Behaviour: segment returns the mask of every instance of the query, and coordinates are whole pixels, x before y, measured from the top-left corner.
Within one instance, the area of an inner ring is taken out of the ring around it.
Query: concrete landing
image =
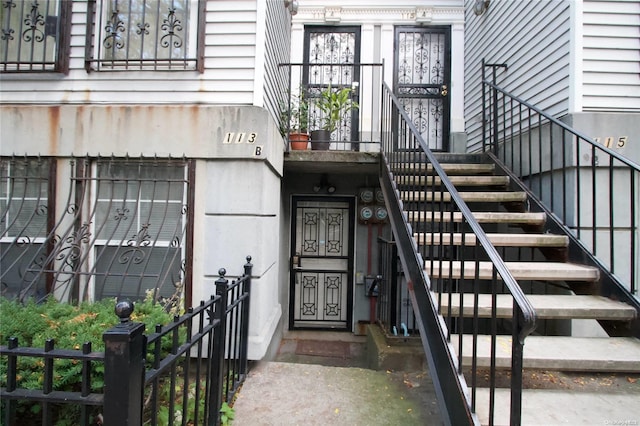
[[[381,425],[442,425],[432,384],[426,372],[411,373],[376,371],[360,368],[330,367],[321,365],[274,362],[262,362],[252,368],[234,403],[235,417],[233,426],[304,425],[359,425],[368,426]]]

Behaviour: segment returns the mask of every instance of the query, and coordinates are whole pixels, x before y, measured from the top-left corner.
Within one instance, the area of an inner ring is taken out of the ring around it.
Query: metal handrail
[[[640,165],[595,141],[585,134],[576,130],[533,105],[513,94],[501,88],[488,80],[483,80],[483,84],[491,87],[497,91],[514,100],[541,115],[550,122],[559,126],[598,149],[605,152],[624,164],[632,168],[636,171],[640,172]]]
[[[521,98],[497,86],[494,72],[493,81],[483,78],[483,123],[482,134],[483,150],[491,155],[524,184],[533,197],[539,200],[544,210],[553,218],[579,249],[589,253],[590,263],[594,263],[613,285],[602,286],[603,295],[614,293],[616,298],[637,294],[640,276],[637,255],[640,248],[637,189],[640,184],[640,165],[561,121]]]
[[[451,198],[451,202],[455,204],[477,239],[477,247],[482,247],[494,268],[494,282],[499,274],[507,291],[513,298],[513,316],[514,324],[512,346],[512,374],[511,423],[516,424],[520,423],[522,387],[522,360],[524,339],[536,328],[536,313],[528,299],[464,201],[450,180],[440,164],[410,119],[399,101],[388,86],[383,82],[385,96],[383,100],[383,120],[390,120],[395,123],[386,131],[382,122],[383,139],[381,145],[388,180],[387,185],[381,178],[386,199],[394,198],[394,203],[389,202],[389,212],[393,227],[398,239],[400,256],[406,271],[413,272],[406,244],[412,245],[414,260],[419,264],[422,260],[412,233],[408,219],[402,217],[402,203],[397,189],[389,182],[393,181],[390,156],[408,154],[396,152],[386,144],[385,137],[393,139],[400,137],[400,123],[405,126],[408,133],[417,143],[421,152],[433,166],[432,178],[437,174],[441,180],[441,193],[448,192]],[[432,337],[438,333],[429,333],[429,325],[421,322],[431,321],[438,322],[437,318],[428,318],[428,309],[420,306],[414,306],[414,310],[419,313],[423,336]],[[462,380],[462,337],[460,337],[458,362],[449,357],[451,372],[458,377],[453,380]],[[493,423],[495,382],[493,381],[489,405],[489,419]],[[492,337],[492,377],[495,370],[495,340],[497,332],[494,330]],[[416,283],[425,278],[416,272],[410,277],[414,290],[420,290]],[[475,412],[475,387],[472,383],[473,395],[470,402],[465,398],[470,413]],[[451,386],[451,377],[442,377],[435,379],[442,387]],[[450,331],[445,331],[448,335],[444,337],[443,346],[450,342]],[[432,363],[444,362],[447,357],[443,355]],[[495,300],[496,288],[493,286],[494,304],[493,315],[495,319]],[[440,355],[429,354],[429,349],[425,346],[428,357],[436,357]],[[451,410],[445,400],[445,408],[451,416]],[[478,263],[476,263],[476,280],[478,276]],[[432,342],[429,346],[434,349],[436,344]],[[464,316],[460,307],[460,317]],[[476,303],[475,316],[478,316]],[[428,296],[422,300],[431,300]],[[445,399],[451,396],[441,395]],[[385,107],[384,102],[391,102]],[[461,276],[466,279],[464,271]],[[437,306],[438,312],[442,306]],[[477,296],[477,285],[475,292]]]

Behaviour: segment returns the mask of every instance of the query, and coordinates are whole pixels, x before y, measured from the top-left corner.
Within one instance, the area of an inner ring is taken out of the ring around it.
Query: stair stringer
[[[384,161],[383,171],[380,175],[380,186],[383,193],[393,233],[397,243],[398,254],[405,274],[413,309],[419,313],[416,317],[422,340],[423,347],[428,363],[443,421],[447,424],[461,425],[465,424],[480,425],[479,417],[471,411],[471,395],[453,347],[445,335],[446,325],[442,316],[438,314],[436,304],[429,291],[430,282],[423,268],[424,261],[419,253],[417,243],[413,237],[412,228],[407,219],[407,214],[404,210],[399,191],[395,183],[390,177],[391,172]]]

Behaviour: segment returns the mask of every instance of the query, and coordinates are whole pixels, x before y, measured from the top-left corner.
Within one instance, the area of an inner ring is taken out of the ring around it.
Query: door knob
[[[441,88],[441,96],[445,97],[446,95],[447,97],[448,92],[447,85],[442,85]]]

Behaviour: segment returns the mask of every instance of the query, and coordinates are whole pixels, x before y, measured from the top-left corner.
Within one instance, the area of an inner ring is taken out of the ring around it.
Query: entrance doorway
[[[322,197],[294,197],[292,201],[292,228],[290,281],[290,329],[314,328],[351,331],[353,298],[354,216],[354,199],[341,197],[332,198]]]
[[[450,65],[451,61],[450,32],[450,27],[411,27],[401,26],[395,28],[394,57],[394,91],[404,109],[423,138],[427,143],[430,149],[440,151],[447,151],[449,147],[449,130],[450,104],[448,96],[450,89]]]
[[[309,131],[321,129],[324,117],[317,105],[317,101],[321,96],[322,91],[330,87],[332,91],[337,91],[347,88],[351,89],[350,98],[355,104],[359,103],[360,61],[360,28],[356,26],[307,26],[305,30],[304,49],[304,60],[306,64],[303,69],[303,80],[307,98],[309,102]],[[359,117],[358,112],[354,109],[341,115],[339,124],[331,135],[331,141],[343,143],[359,140]]]

